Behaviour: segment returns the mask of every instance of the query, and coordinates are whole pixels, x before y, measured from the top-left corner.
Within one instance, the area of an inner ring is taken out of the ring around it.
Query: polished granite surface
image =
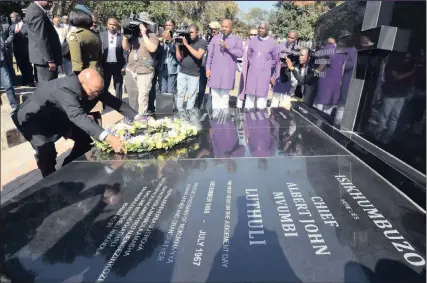
[[[114,158],[94,161],[94,152],[87,154],[88,161],[71,163],[9,201],[2,206],[1,234],[4,262],[1,266],[1,273],[13,282],[374,282],[425,282],[426,219],[425,213],[376,173],[348,152],[329,154],[339,145],[319,132],[296,113],[287,113],[299,118],[302,126],[295,129],[312,129],[316,134],[304,140],[325,139],[312,153],[299,155],[294,152],[285,158],[277,154],[256,156],[248,154],[246,158],[227,156],[196,154],[205,149],[201,146],[186,156],[131,160],[118,156]],[[205,134],[200,137],[209,140],[210,135]]]
[[[337,144],[332,142],[331,138],[312,124],[308,123],[300,114],[282,109],[274,109],[263,111],[253,111],[242,113],[235,109],[220,110],[213,116],[206,111],[184,116],[202,129],[200,135],[196,138],[167,151],[158,151],[151,153],[130,153],[122,158],[129,160],[134,160],[160,158],[164,159],[225,158],[271,157],[349,155],[350,153]],[[109,154],[93,149],[87,154],[79,158],[78,161],[114,160],[118,157],[113,153]],[[159,115],[155,118],[164,117]]]

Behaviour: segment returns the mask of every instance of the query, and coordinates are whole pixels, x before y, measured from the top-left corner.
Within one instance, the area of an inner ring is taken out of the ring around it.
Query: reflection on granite
[[[142,159],[157,159],[161,160],[170,159],[228,158],[261,157],[302,156],[347,155],[349,154],[318,129],[306,121],[298,114],[282,109],[275,108],[261,111],[239,112],[221,110],[208,120],[209,130],[202,128],[201,134],[197,137],[166,151],[157,151],[149,153],[130,153],[122,156],[112,153],[102,152],[95,148],[77,160],[79,161],[97,161],[121,159],[131,160]],[[191,121],[191,115],[184,116]],[[229,113],[238,113],[233,116]]]
[[[1,237],[4,247],[2,273],[15,282],[192,282],[425,282],[425,215],[387,183],[363,164],[351,156],[317,157],[300,158],[198,159],[168,161],[146,160],[132,161],[74,162],[43,180],[27,192],[8,202],[2,208]]]

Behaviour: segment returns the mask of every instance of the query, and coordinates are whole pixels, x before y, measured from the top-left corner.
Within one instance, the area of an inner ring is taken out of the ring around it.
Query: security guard
[[[98,34],[93,31],[89,29],[82,28],[78,28],[74,31],[69,33],[67,40],[69,45],[72,65],[72,70],[77,74],[83,70],[87,68],[96,68],[100,73],[102,68],[101,64],[102,60],[102,49],[101,40]]]

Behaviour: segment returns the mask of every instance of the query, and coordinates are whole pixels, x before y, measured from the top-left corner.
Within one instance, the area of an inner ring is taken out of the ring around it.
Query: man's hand
[[[208,70],[206,72],[206,77],[209,78],[211,77],[211,72],[212,71]]]
[[[142,34],[143,35],[147,33],[147,29],[144,24],[140,24],[140,30]]]
[[[182,39],[183,45],[187,47],[188,45],[188,43],[186,37],[179,37]]]
[[[271,77],[270,82],[273,86],[275,83],[275,78],[274,77],[275,76]]]
[[[286,58],[286,62],[289,69],[290,70],[292,71],[294,68],[294,66],[291,60],[287,57]]]
[[[124,149],[122,140],[118,137],[112,135],[108,135],[106,139],[106,140],[111,146],[116,153],[120,153],[124,152]]]
[[[48,62],[49,70],[53,72],[55,71],[57,67],[55,63],[54,62],[50,62],[49,64]]]

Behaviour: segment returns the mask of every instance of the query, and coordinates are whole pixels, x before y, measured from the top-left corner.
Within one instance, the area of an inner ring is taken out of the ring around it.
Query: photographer
[[[184,103],[184,97],[186,93],[188,94],[187,105],[187,109],[193,109],[196,99],[196,94],[199,89],[199,85],[200,71],[202,63],[202,59],[206,51],[207,47],[206,40],[199,38],[199,28],[193,24],[189,26],[189,39],[184,36],[178,38],[183,41],[181,46],[180,42],[176,44],[176,57],[180,64],[180,70],[177,79],[177,87],[176,106],[179,112],[184,111],[183,105]]]
[[[137,22],[140,22],[138,31],[133,36],[126,35],[123,37],[122,46],[125,52],[129,52],[128,63],[126,69],[126,84],[128,92],[130,106],[136,110],[139,114],[143,114],[147,113],[148,107],[149,94],[152,84],[152,80],[154,75],[154,71],[156,58],[156,54],[159,44],[159,39],[157,38],[157,34],[150,31],[150,26],[154,26],[154,22],[150,21],[148,13],[142,11],[139,15]],[[137,91],[130,91],[133,85]],[[130,23],[126,28],[124,25],[124,29],[128,28],[133,23]]]
[[[162,35],[163,41],[164,42],[162,48],[160,53],[159,51],[159,78],[161,93],[176,93],[176,89],[178,69],[178,62],[176,58],[176,53],[175,46],[172,39],[175,28],[175,20],[168,20],[165,25],[165,29]]]
[[[275,75],[276,73],[274,84],[273,82],[272,88],[273,94],[271,103],[271,107],[280,107],[281,103],[287,101],[287,99],[294,95],[295,90],[297,86],[298,82],[292,73],[292,72],[288,67],[287,62],[290,60],[286,53],[278,48],[280,59],[277,63],[276,68]]]

